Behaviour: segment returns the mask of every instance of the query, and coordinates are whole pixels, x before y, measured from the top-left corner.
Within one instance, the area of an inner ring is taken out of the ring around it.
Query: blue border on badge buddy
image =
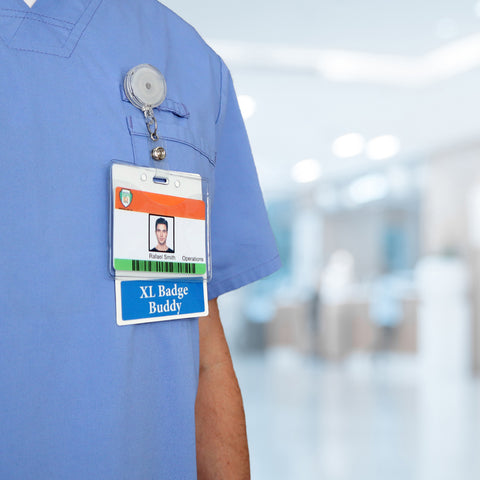
[[[194,315],[205,310],[205,302],[203,286],[203,281],[201,279],[192,281],[170,280],[151,280],[121,281],[121,293],[122,313],[123,321],[127,321],[143,319],[151,319],[181,315],[190,314]]]

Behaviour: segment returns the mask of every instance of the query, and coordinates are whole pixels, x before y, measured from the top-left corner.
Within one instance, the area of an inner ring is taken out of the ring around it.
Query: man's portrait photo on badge
[[[175,248],[174,245],[174,218],[162,216],[150,215],[149,246],[149,252],[174,253]]]

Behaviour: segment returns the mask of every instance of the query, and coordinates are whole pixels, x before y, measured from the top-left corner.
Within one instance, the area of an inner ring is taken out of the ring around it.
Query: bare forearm
[[[242,398],[219,317],[216,301],[210,301],[210,315],[200,320],[200,372],[199,385],[196,402],[196,427],[198,480],[246,480],[250,479],[249,458]]]

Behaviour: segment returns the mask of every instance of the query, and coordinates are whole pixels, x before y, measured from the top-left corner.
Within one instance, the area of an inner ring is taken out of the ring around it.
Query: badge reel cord
[[[164,77],[160,71],[151,65],[147,64],[141,64],[128,71],[124,79],[124,91],[130,103],[143,112],[146,126],[149,135],[151,148],[151,156],[153,160],[157,162],[162,161],[162,167],[155,176],[154,181],[158,183],[168,184],[168,176],[168,162],[166,159],[167,153],[164,144],[158,134],[158,127],[156,118],[153,109],[162,104],[166,97],[166,82]]]

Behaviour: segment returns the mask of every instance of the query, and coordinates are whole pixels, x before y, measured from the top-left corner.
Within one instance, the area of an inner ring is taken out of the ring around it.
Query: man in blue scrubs
[[[0,290],[0,479],[190,479],[199,478],[248,479],[248,459],[242,403],[218,313],[216,297],[269,274],[280,266],[229,72],[221,60],[187,24],[155,0],[37,0],[30,9],[23,0],[4,0],[0,7],[0,89],[2,96],[0,111],[1,164],[0,191],[2,206]],[[153,158],[142,112],[129,103],[122,89],[123,77],[133,66],[150,63],[165,75],[168,97],[154,112],[170,169],[199,174],[208,181],[211,195],[211,243],[213,275],[208,287],[210,313],[208,317],[123,326],[116,326],[114,281],[109,270],[109,174],[113,159],[143,167],[161,167]]]

